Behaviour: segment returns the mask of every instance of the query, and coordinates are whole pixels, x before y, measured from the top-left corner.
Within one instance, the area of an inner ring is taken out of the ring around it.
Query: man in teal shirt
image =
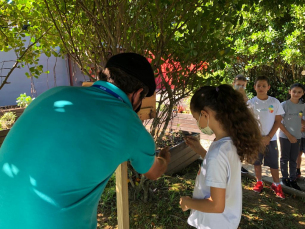
[[[135,111],[140,109],[142,98],[153,95],[156,88],[153,71],[149,63],[143,56],[133,53],[123,53],[111,57],[107,63],[104,72],[100,74],[100,81],[95,82],[92,87],[68,87],[64,86],[53,88],[40,95],[29,105],[10,131],[0,149],[0,229],[96,229],[97,206],[101,195],[109,179],[121,162],[130,161],[135,170],[143,174],[150,179],[156,179],[165,172],[170,155],[167,149],[162,150],[158,158],[155,157],[155,145],[153,139],[143,126]]]

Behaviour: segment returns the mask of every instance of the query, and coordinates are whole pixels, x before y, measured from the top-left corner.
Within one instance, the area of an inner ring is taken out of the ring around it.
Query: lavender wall
[[[38,96],[45,91],[53,87],[58,86],[69,86],[70,82],[68,62],[67,58],[63,59],[52,56],[49,58],[43,54],[39,59],[39,64],[44,66],[44,71],[50,70],[50,74],[42,74],[38,79],[34,78],[30,79],[26,77],[25,72],[29,72],[27,65],[23,68],[16,68],[13,72],[8,79],[9,84],[4,85],[4,86],[0,91],[0,106],[16,105],[16,99],[21,93],[25,93],[34,97]],[[8,52],[0,52],[0,76],[6,76],[10,69],[3,69],[6,68],[12,68],[17,58],[13,50]],[[81,86],[82,82],[89,80],[88,77],[84,76],[81,72],[76,64],[72,63],[73,86]],[[1,84],[5,77],[0,77],[0,82]]]

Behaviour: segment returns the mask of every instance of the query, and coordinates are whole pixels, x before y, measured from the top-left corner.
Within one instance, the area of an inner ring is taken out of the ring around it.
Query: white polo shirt
[[[188,224],[197,228],[204,229],[219,229],[217,228],[226,229],[236,229],[238,226],[241,218],[242,208],[242,193],[241,176],[240,172],[241,164],[237,151],[230,137],[226,137],[212,143],[202,163],[197,176],[193,193],[193,198],[198,199],[207,199],[211,196],[210,187],[222,188],[226,189],[225,209],[223,213],[207,213],[195,210],[191,210],[191,213],[188,219]]]

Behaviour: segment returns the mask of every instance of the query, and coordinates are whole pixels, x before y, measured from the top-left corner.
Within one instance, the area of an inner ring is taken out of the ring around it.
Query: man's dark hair
[[[239,80],[247,82],[246,76],[245,78],[243,74],[240,74],[238,75],[234,78],[234,83],[238,80]]]
[[[143,88],[143,90],[140,95],[140,99],[143,99],[149,91],[148,87],[136,78],[117,68],[109,67],[108,70],[109,75],[102,71],[99,72],[99,78],[101,81],[105,81],[109,82],[113,84],[119,88],[124,92],[128,94],[135,92],[142,88]]]
[[[268,77],[264,76],[258,76],[255,80],[254,86],[255,85],[257,85],[255,84],[259,81],[265,80],[269,86],[270,84],[270,82]]]

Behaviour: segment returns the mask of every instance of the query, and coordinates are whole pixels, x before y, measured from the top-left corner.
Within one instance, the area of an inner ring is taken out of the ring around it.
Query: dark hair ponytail
[[[245,160],[251,163],[257,158],[258,152],[263,152],[265,148],[262,141],[262,136],[259,127],[258,122],[254,117],[252,112],[247,106],[241,93],[233,89],[232,86],[223,84],[217,87],[211,86],[205,86],[200,88],[194,95],[191,100],[191,108],[192,112],[199,112],[205,108],[203,107],[208,107],[217,113],[216,114],[215,118],[222,126],[231,138],[236,148],[241,160]]]

